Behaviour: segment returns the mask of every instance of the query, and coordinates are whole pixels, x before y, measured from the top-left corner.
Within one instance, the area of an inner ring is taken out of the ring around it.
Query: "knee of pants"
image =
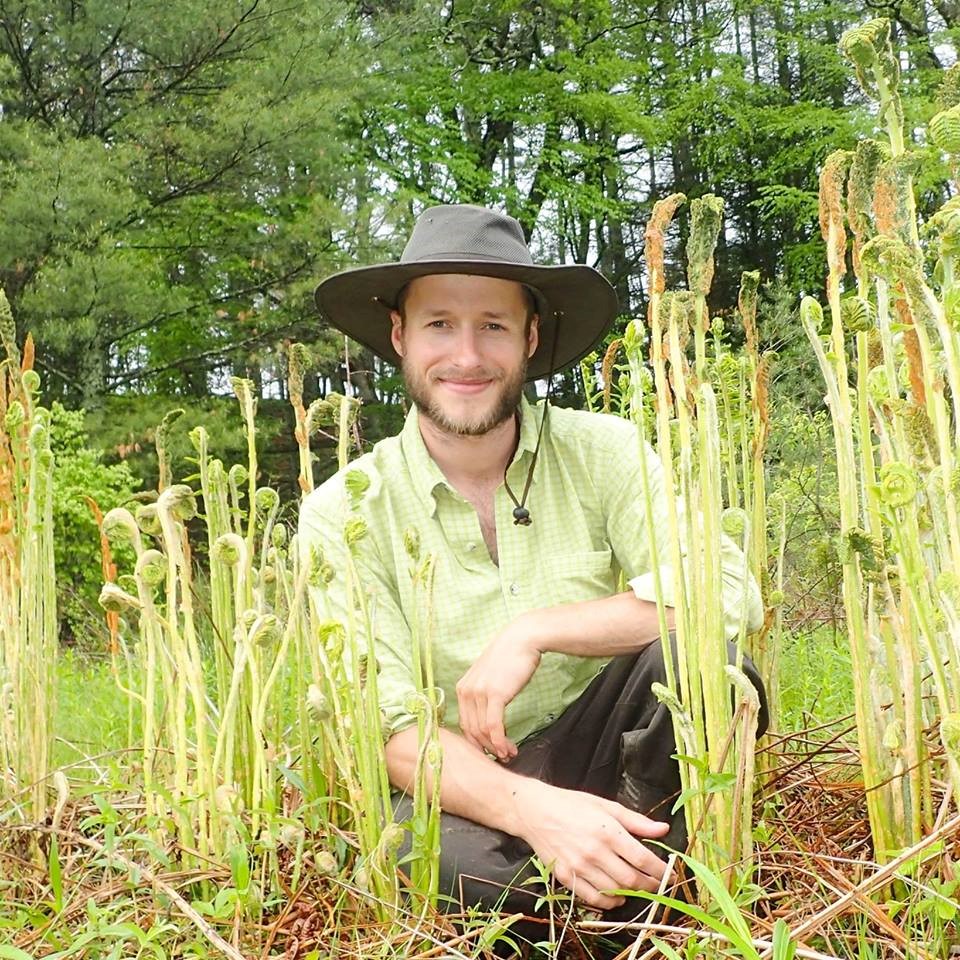
[[[759,706],[757,736],[761,736],[767,730],[769,723],[769,710],[765,686],[755,665],[750,657],[744,653],[742,661],[742,669],[757,691],[759,699]],[[664,658],[663,643],[653,642],[641,652],[647,666],[655,682],[667,683],[666,663]],[[737,661],[737,648],[735,642],[727,641],[727,652],[728,662],[732,664]],[[676,666],[678,655],[676,637],[675,633],[671,632],[670,641],[672,662]]]
[[[440,818],[439,891],[441,897],[439,906],[442,911],[457,913],[470,907],[533,915],[541,911],[540,903],[546,890],[537,881],[540,873],[531,860],[533,851],[522,841],[503,832],[442,811]],[[393,795],[395,821],[402,822],[413,815],[413,800],[408,794]],[[402,862],[412,849],[412,835],[404,830],[404,836],[397,858]]]

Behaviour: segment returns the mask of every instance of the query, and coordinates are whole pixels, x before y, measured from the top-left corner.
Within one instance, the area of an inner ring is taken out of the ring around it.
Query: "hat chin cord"
[[[505,466],[504,473],[504,487],[514,506],[512,513],[514,520],[514,525],[529,526],[533,523],[529,510],[526,504],[535,468],[541,447],[541,443],[548,417],[550,402],[550,396],[555,369],[555,358],[560,325],[563,314],[560,310],[554,313],[555,327],[550,359],[550,371],[537,440],[528,470],[521,497],[519,500],[510,488],[507,478],[507,473],[510,463]]]

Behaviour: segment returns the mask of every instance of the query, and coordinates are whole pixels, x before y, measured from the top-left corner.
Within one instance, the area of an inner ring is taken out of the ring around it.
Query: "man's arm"
[[[667,866],[636,838],[661,838],[670,825],[652,820],[613,801],[582,792],[559,788],[509,771],[450,730],[440,730],[443,759],[439,799],[444,810],[525,840],[544,864],[550,866],[556,879],[587,904],[604,910],[619,905],[625,899],[600,892],[618,889],[655,890],[659,885]],[[415,772],[418,749],[417,729],[410,727],[390,737],[385,749],[390,782],[402,789],[410,789]]]
[[[503,723],[504,709],[531,679],[545,651],[579,656],[606,657],[635,653],[660,637],[660,623],[655,603],[639,599],[631,592],[609,597],[533,610],[520,615],[493,639],[456,685],[460,728],[469,743],[504,760],[516,755],[517,746],[506,737]],[[667,629],[673,628],[673,610],[667,609]]]

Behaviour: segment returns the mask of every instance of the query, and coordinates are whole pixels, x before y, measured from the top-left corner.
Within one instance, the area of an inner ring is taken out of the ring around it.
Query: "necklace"
[[[514,506],[512,513],[515,525],[529,526],[532,522],[526,503],[532,481],[534,470],[538,457],[543,434],[548,415],[549,405],[548,397],[544,402],[544,406],[536,444],[527,473],[521,497],[519,501],[510,487],[507,478],[507,468],[504,472],[504,487]],[[519,430],[519,414],[517,414],[518,426]]]
[[[522,493],[519,500],[510,488],[507,478],[507,472],[510,462],[504,467],[504,487],[514,506],[512,513],[515,525],[528,526],[532,524],[532,519],[526,503],[539,453],[544,430],[547,423],[557,343],[560,323],[562,318],[562,311],[554,313],[555,319],[555,324],[550,363],[550,375],[547,382],[547,388],[543,406],[543,410],[535,447],[528,470]],[[516,414],[518,426],[518,432],[520,427],[519,414]]]

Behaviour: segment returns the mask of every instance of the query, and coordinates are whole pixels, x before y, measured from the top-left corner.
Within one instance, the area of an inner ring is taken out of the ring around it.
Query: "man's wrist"
[[[545,801],[543,794],[553,789],[549,784],[535,778],[514,774],[508,788],[509,803],[506,813],[507,821],[503,827],[504,832],[526,840],[526,825],[529,821],[530,813],[542,808]]]
[[[538,656],[549,651],[552,633],[549,621],[551,608],[544,608],[526,611],[517,618],[515,625],[522,642],[530,652]]]

